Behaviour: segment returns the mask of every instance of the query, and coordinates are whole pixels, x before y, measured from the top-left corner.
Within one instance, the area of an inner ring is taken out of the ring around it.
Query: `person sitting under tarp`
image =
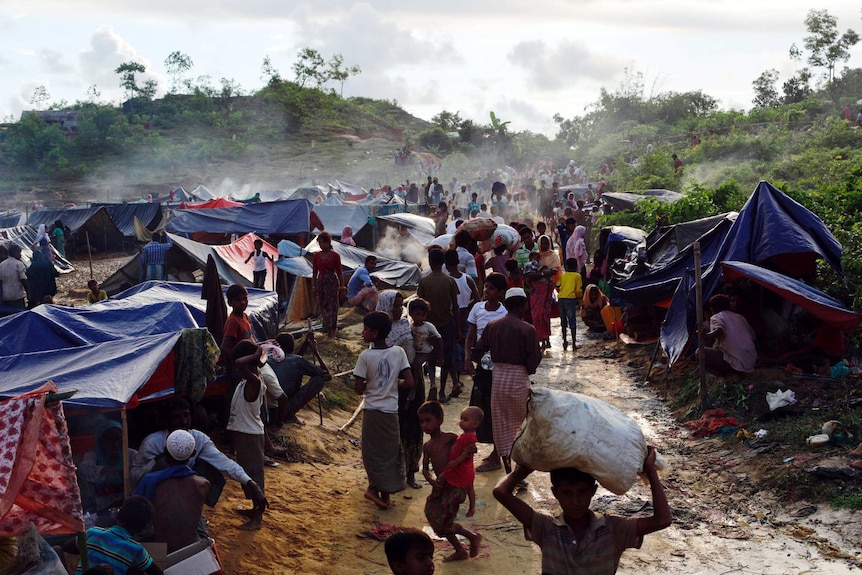
[[[709,329],[702,327],[700,333],[704,346],[703,350],[705,357],[707,370],[721,376],[732,374],[748,373],[754,370],[757,354],[754,331],[743,316],[730,310],[730,299],[725,294],[718,294],[709,299],[709,307],[712,314],[709,321]]]
[[[845,349],[844,334],[840,329],[819,321],[808,313],[802,312],[797,316],[794,333],[791,334],[789,351],[776,359],[779,364],[789,363],[804,372],[834,377],[843,373],[839,366],[843,364]],[[832,367],[838,368],[832,376]]]
[[[86,497],[84,502],[86,511],[102,514],[115,507],[119,508],[124,498],[122,437],[122,425],[114,420],[104,419],[96,430],[94,447],[87,451],[78,467],[79,483],[82,483],[82,492],[94,494],[92,498]],[[129,462],[133,460],[137,453],[134,449],[128,449]]]
[[[610,302],[606,295],[594,284],[587,286],[584,294],[581,306],[581,317],[585,325],[591,330],[603,332],[605,329],[605,324],[600,311],[606,306],[610,305]]]

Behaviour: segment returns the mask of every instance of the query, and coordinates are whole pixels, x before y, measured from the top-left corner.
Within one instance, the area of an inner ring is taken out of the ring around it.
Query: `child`
[[[254,250],[249,254],[244,263],[248,263],[249,260],[253,259],[253,279],[254,287],[258,289],[265,289],[265,282],[267,271],[267,265],[266,260],[268,259],[272,262],[274,262],[273,258],[268,253],[263,251],[263,241],[257,238],[254,242]]]
[[[398,412],[398,387],[409,389],[415,385],[405,351],[399,346],[389,346],[385,341],[391,329],[391,321],[387,313],[374,311],[364,317],[362,336],[364,341],[372,344],[371,348],[364,351],[360,354],[353,372],[356,392],[364,395],[361,442],[363,463],[368,477],[368,486],[364,496],[381,509],[391,509],[390,494],[406,489],[405,465],[401,445]]]
[[[508,254],[506,246],[501,245],[494,248],[494,256],[489,259],[486,265],[486,269],[488,266],[493,272],[502,274],[506,277],[508,277],[509,273],[505,266],[506,262],[511,259],[509,254]]]
[[[260,370],[266,363],[266,357],[261,347],[249,340],[241,340],[233,349],[234,372],[239,380],[232,397],[227,430],[231,432],[238,463],[261,489],[265,489],[264,476],[265,431],[261,415],[266,390],[261,381]],[[256,530],[261,528],[262,519],[267,503],[265,499],[262,504],[254,506],[246,515],[250,519],[239,527],[243,530]]]
[[[479,427],[484,417],[483,411],[478,406],[470,406],[461,411],[459,425],[463,432],[456,441],[449,455],[449,462],[444,472],[447,483],[458,486],[467,483],[467,490],[469,506],[465,517],[472,517],[475,513],[475,503],[476,499],[473,483],[475,479],[475,472],[473,464],[473,457],[477,449],[476,445],[477,441],[476,431]],[[438,481],[442,476],[438,474]]]
[[[437,365],[444,365],[442,347],[439,343],[440,333],[432,323],[425,320],[430,307],[427,301],[418,297],[408,304],[408,313],[413,323],[411,327],[415,351],[414,362],[412,368],[414,381],[418,381],[422,376],[422,370],[424,365],[429,362],[432,353],[435,347],[438,351]],[[436,369],[433,361],[428,366],[430,384],[428,399],[436,401],[438,397],[438,392],[436,382]]]
[[[427,402],[419,408],[420,424],[424,432],[428,434],[430,438],[423,447],[423,475],[432,487],[432,492],[426,501],[425,512],[428,522],[438,536],[446,537],[455,550],[453,554],[444,558],[444,562],[462,560],[477,556],[482,536],[455,523],[459,506],[468,497],[468,486],[472,486],[472,477],[465,477],[455,469],[460,465],[472,472],[472,455],[476,452],[474,432],[464,432],[460,447],[458,443],[459,438],[453,433],[440,431],[444,416],[441,403],[435,402]],[[469,556],[456,536],[461,534],[470,541]],[[475,416],[468,415],[470,422],[467,427],[474,431],[478,424],[473,422]],[[475,513],[475,494],[471,500],[471,510]],[[436,479],[432,476],[431,466],[436,474]],[[449,468],[450,462],[455,463],[455,468]],[[466,408],[466,412],[479,408]]]
[[[447,376],[451,374],[453,386],[449,397],[458,397],[464,389],[459,377],[459,368],[464,362],[464,353],[463,342],[467,334],[466,318],[472,305],[479,300],[479,294],[476,284],[469,275],[459,270],[459,253],[455,250],[448,250],[445,255],[445,267],[447,274],[455,280],[459,290],[457,298],[459,313],[459,318],[453,318],[453,324],[457,338],[455,356],[456,362],[454,371],[445,365],[441,372],[441,389],[445,389]],[[460,325],[464,329],[460,334],[457,330]]]
[[[385,541],[384,548],[388,563],[394,575],[433,575],[434,571],[433,555],[435,548],[432,540],[427,534],[420,530],[412,528],[408,528],[390,535]]]
[[[90,279],[87,285],[90,291],[87,294],[87,300],[88,304],[90,304],[109,299],[105,291],[100,289],[99,283],[94,279]]]
[[[518,483],[525,479],[533,470],[519,465],[499,482],[493,491],[494,497],[521,522],[530,539],[542,549],[542,573],[581,573],[612,574],[616,572],[622,552],[629,547],[640,547],[644,535],[666,528],[673,522],[671,512],[655,466],[656,451],[650,446],[642,468],[651,488],[654,513],[649,517],[622,517],[598,514],[589,510],[589,504],[598,487],[593,477],[575,468],[556,469],[550,472],[553,493],[562,509],[556,516],[534,509],[513,494]]]
[[[515,259],[510,259],[505,261],[504,267],[508,273],[507,278],[507,284],[508,288],[519,287],[523,287],[523,278],[519,267]]]
[[[521,271],[523,275],[528,275],[532,273],[540,273],[546,269],[546,266],[541,266],[540,261],[541,257],[538,251],[531,251],[528,256],[528,261],[524,265]]]
[[[558,300],[563,346],[564,351],[568,347],[567,337],[567,327],[571,330],[572,346],[573,350],[577,350],[576,336],[577,302],[582,296],[582,276],[577,272],[578,264],[576,259],[570,258],[565,261],[565,272],[561,274],[558,286]]]
[[[93,527],[86,531],[88,560],[92,564],[108,564],[114,573],[123,574],[134,570],[152,575],[160,575],[164,572],[154,562],[147,550],[139,543],[132,539],[132,535],[142,532],[153,518],[153,506],[145,497],[133,496],[125,501],[119,511],[116,525],[108,528]],[[78,553],[76,538],[64,545],[64,552]],[[80,575],[83,570],[79,561],[76,573]]]

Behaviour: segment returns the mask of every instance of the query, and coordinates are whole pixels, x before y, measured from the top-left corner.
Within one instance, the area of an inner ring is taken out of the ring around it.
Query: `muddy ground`
[[[862,565],[862,530],[858,513],[780,498],[760,488],[757,480],[764,471],[759,452],[744,443],[714,439],[695,439],[672,418],[660,384],[642,383],[651,347],[625,347],[579,330],[580,350],[563,352],[556,325],[552,343],[533,379],[536,385],[585,393],[607,401],[634,417],[670,464],[662,477],[675,519],[670,529],[648,536],[642,548],[624,553],[619,573],[748,574],[856,573]],[[299,413],[307,425],[284,427],[282,437],[292,459],[266,471],[266,491],[271,504],[260,532],[244,532],[235,528],[242,522],[232,509],[245,504],[239,485],[230,481],[217,508],[204,510],[227,573],[247,575],[300,574],[388,574],[382,543],[373,533],[394,526],[427,527],[422,509],[430,488],[410,489],[394,496],[396,508],[382,512],[362,497],[366,482],[361,462],[358,421],[344,432],[338,431],[351,415],[351,406],[326,405],[321,426],[316,403]],[[536,547],[524,539],[520,526],[493,498],[490,492],[502,472],[476,474],[477,515],[462,522],[485,536],[477,559],[454,563],[441,563],[450,546],[445,541],[437,540],[437,573],[540,574],[540,555]],[[600,489],[594,501],[594,509],[625,515],[649,512],[650,495],[647,486],[637,485],[623,497]],[[555,509],[547,474],[534,474],[523,497],[537,508]],[[78,305],[81,296],[65,291],[85,284],[90,272],[85,262],[76,262],[82,271],[64,278],[59,300]],[[344,346],[357,353],[361,347],[358,325],[353,324],[340,332],[338,370],[344,370]],[[457,432],[457,414],[467,404],[468,392],[445,407],[446,429]],[[116,268],[116,260],[96,263],[94,277],[101,280]],[[330,384],[336,396],[350,397],[348,376]],[[337,348],[324,343],[320,348],[325,358]],[[479,456],[487,455],[487,447],[481,446]]]

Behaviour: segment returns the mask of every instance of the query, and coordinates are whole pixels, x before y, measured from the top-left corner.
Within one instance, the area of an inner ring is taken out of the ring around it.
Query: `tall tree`
[[[280,73],[277,68],[273,64],[269,54],[264,59],[261,67],[262,75],[261,79],[265,79],[268,86],[273,86],[281,82],[281,78]]]
[[[44,107],[50,99],[50,95],[44,85],[40,85],[35,89],[33,94],[31,97],[30,103],[36,107],[36,109],[40,109]]]
[[[779,77],[778,71],[774,69],[770,69],[764,71],[757,79],[752,82],[755,94],[753,104],[758,108],[777,108],[780,103],[778,91],[775,87]]]
[[[139,90],[137,83],[136,74],[142,74],[146,72],[146,67],[142,64],[134,61],[130,61],[122,64],[115,69],[115,73],[120,74],[120,85],[126,92],[126,99],[131,98],[138,94]]]
[[[189,56],[179,51],[174,51],[166,58],[164,63],[166,71],[171,78],[171,93],[176,93],[177,89],[182,85],[182,76],[193,67],[193,61]]]
[[[292,66],[297,83],[303,88],[308,81],[314,81],[318,88],[329,78],[324,67],[326,63],[322,55],[316,50],[306,47],[298,53],[296,62]]]
[[[822,10],[810,10],[805,19],[806,28],[809,34],[802,41],[809,53],[807,61],[813,67],[824,68],[824,79],[828,85],[834,81],[835,67],[840,62],[846,62],[850,56],[849,50],[860,41],[860,36],[852,29],[848,29],[842,34],[838,31],[837,18],[824,9]],[[799,50],[795,45],[791,47],[791,57],[799,54]]]
[[[344,58],[340,53],[333,55],[327,64],[328,68],[326,72],[327,79],[339,82],[340,88],[339,94],[343,97],[343,86],[345,81],[351,76],[359,75],[362,69],[357,65],[348,67],[343,66]]]

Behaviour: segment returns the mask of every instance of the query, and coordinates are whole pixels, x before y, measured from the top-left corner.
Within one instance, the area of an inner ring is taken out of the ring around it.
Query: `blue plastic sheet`
[[[301,199],[252,204],[238,207],[198,210],[176,210],[167,225],[167,230],[174,233],[191,233],[204,232],[220,234],[243,234],[252,232],[261,235],[279,234],[286,235],[305,233],[309,232],[309,219],[313,205],[307,200]]]

